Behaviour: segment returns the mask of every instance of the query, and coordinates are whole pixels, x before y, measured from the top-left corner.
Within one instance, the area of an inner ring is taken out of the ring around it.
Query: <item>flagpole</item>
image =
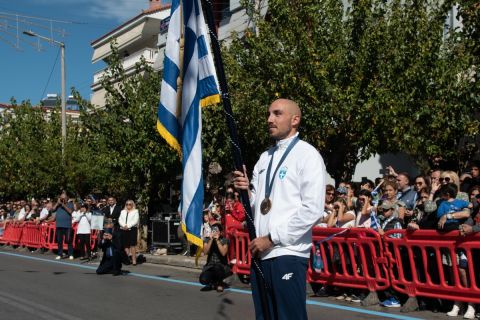
[[[176,114],[178,120],[181,116],[182,110],[182,102],[183,84],[183,80],[184,46],[185,42],[184,35],[183,10],[182,0],[180,1],[180,7],[179,5],[181,25],[180,23],[181,30],[180,33],[180,39],[179,46],[180,44],[179,57],[179,75],[177,79],[177,107]]]
[[[229,130],[231,143],[233,151],[234,164],[236,169],[243,172],[243,166],[244,164],[239,142],[237,130],[233,115],[226,77],[219,43],[216,32],[215,21],[211,0],[203,0],[208,27],[211,40],[213,56],[218,80],[221,92],[223,105],[226,119]],[[256,276],[258,290],[262,305],[264,319],[271,320],[270,310],[267,297],[268,291],[258,258],[252,257],[253,268]],[[251,240],[255,239],[256,235],[251,206],[247,190],[241,190],[240,193],[243,205],[246,211],[248,233]]]

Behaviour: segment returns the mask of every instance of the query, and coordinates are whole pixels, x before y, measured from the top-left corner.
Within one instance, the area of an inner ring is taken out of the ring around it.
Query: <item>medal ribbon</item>
[[[273,158],[274,154],[272,154],[267,171],[266,178],[266,180],[265,199],[269,199],[275,178],[278,170],[290,152],[296,144],[300,139],[299,140],[298,134],[289,145],[286,150],[279,162],[273,174],[273,178],[270,182],[270,176],[273,162]],[[275,150],[279,147],[277,146]]]

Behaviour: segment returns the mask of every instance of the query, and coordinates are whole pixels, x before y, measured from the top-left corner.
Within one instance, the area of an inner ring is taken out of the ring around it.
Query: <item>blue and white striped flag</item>
[[[213,60],[206,42],[206,30],[200,0],[183,0],[183,9],[180,10],[180,0],[172,0],[171,15],[167,38],[166,53],[164,64],[164,71],[158,115],[157,129],[167,142],[182,155],[183,173],[182,192],[181,197],[182,227],[189,241],[201,247],[203,246],[201,233],[204,192],[202,170],[202,159],[201,136],[202,126],[201,107],[220,102],[219,92],[214,69]],[[180,76],[180,45],[182,25],[181,16],[182,10],[184,15],[184,39],[183,72],[182,87],[177,87],[177,80]],[[177,97],[177,92],[181,92],[181,97]]]
[[[375,230],[378,230],[380,226],[380,224],[377,218],[376,213],[377,212],[371,211],[370,217],[371,219],[371,223],[370,227]]]

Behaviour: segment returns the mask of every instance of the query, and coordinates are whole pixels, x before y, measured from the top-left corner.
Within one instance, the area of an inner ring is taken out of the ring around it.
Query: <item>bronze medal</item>
[[[271,209],[272,205],[272,203],[270,199],[269,198],[265,198],[261,203],[260,210],[263,215],[267,214]]]

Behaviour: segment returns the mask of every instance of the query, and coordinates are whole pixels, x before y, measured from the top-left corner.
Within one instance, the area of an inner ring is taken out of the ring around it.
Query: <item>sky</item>
[[[105,67],[103,63],[91,64],[93,50],[90,43],[140,13],[142,9],[148,9],[149,0],[0,0],[0,103],[9,104],[12,97],[19,103],[25,100],[29,100],[35,105],[49,93],[61,94],[61,73],[59,47],[42,40],[22,34],[23,30],[31,30],[36,33],[65,43],[66,87],[67,97],[71,91],[70,87],[75,87],[84,99],[90,99],[91,92],[90,87],[93,81],[93,74]],[[19,50],[15,49],[18,40]],[[16,14],[18,17],[18,36]],[[40,43],[41,51],[37,50]]]

